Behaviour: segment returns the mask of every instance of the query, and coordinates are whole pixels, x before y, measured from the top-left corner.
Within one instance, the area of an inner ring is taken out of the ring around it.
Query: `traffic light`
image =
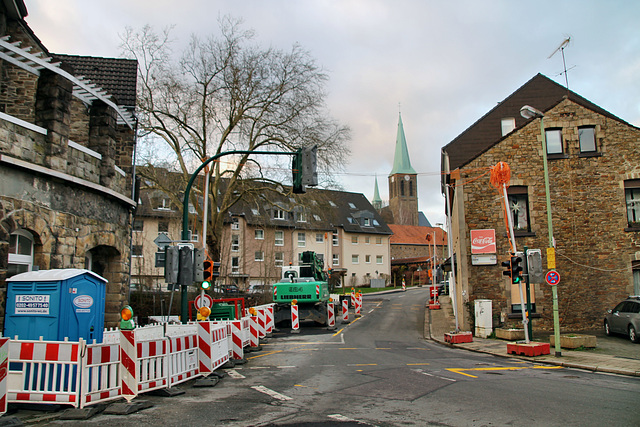
[[[219,272],[220,262],[214,262],[210,259],[206,259],[203,263],[203,277],[201,285],[202,289],[209,289],[214,281],[216,277],[219,277]]]
[[[193,278],[194,282],[202,282],[204,279],[204,265],[206,250],[205,248],[198,248],[194,250],[194,276]]]
[[[182,286],[188,286],[193,284],[194,270],[192,248],[187,246],[183,246],[179,248],[179,264],[178,283]]]
[[[166,283],[173,284],[178,283],[179,263],[179,251],[178,247],[174,246],[167,246],[165,249],[165,268],[164,275]]]
[[[306,192],[304,185],[302,183],[302,149],[298,149],[292,160],[292,179],[293,187],[292,191],[296,194],[301,194]]]
[[[503,275],[508,277],[511,278],[512,276],[511,262],[510,260],[508,261],[504,261],[500,264],[506,269],[502,272]]]
[[[121,314],[120,330],[133,330],[135,326],[133,320],[133,309],[128,305],[121,309],[120,316]]]
[[[512,283],[516,284],[520,283],[523,279],[522,275],[523,269],[520,265],[522,258],[519,256],[512,255],[510,258],[510,267]]]

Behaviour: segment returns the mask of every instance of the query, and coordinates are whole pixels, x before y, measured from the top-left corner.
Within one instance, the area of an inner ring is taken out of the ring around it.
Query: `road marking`
[[[258,358],[274,354],[282,352],[282,350],[277,350],[279,351],[274,351],[259,355],[250,357],[247,357],[247,360],[255,359]]]
[[[292,400],[292,398],[265,387],[263,386],[252,386],[251,388],[257,391],[268,395],[274,398],[275,399],[284,401],[288,400]]]
[[[290,365],[286,366],[277,366],[278,369],[283,369],[298,368],[295,366]]]
[[[529,369],[561,369],[563,366],[540,366],[539,365],[532,367],[501,367],[479,368],[470,368],[466,369],[462,368],[447,368],[448,371],[467,376],[473,378],[478,378],[477,376],[470,374],[465,373],[461,371],[495,371],[504,370],[511,371]]]
[[[331,336],[335,336],[334,337],[339,334],[345,329],[343,328],[342,328],[339,330],[334,334]]]
[[[376,366],[378,365],[374,363],[372,364],[347,364],[347,366]]]
[[[407,366],[415,366],[430,365],[430,363],[409,363],[411,364],[407,364]]]
[[[391,350],[391,348],[377,348],[379,347],[375,348],[377,350]]]
[[[412,371],[428,376],[445,380],[452,382],[458,382],[454,379],[453,379],[436,375],[426,372],[420,369],[415,369]]]
[[[229,376],[234,379],[242,379],[246,378],[246,377],[239,373],[234,369],[230,369],[226,371]]]

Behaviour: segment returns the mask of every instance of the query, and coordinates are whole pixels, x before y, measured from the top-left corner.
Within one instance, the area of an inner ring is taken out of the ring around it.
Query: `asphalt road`
[[[612,423],[619,426],[640,425],[640,380],[633,378],[579,371],[552,366],[541,366],[517,359],[502,358],[447,347],[423,339],[424,307],[428,294],[426,288],[415,288],[404,292],[365,297],[362,316],[347,325],[338,324],[335,331],[304,325],[298,335],[284,328],[265,344],[262,351],[247,354],[248,363],[227,371],[227,376],[213,388],[194,388],[188,383],[180,387],[186,393],[170,398],[143,396],[139,398],[153,402],[153,407],[128,416],[99,415],[84,421],[47,421],[48,425],[144,426],[148,425],[179,426],[226,425],[235,426],[278,426],[353,425],[404,426],[446,425],[457,426],[519,425],[534,426],[600,425]]]

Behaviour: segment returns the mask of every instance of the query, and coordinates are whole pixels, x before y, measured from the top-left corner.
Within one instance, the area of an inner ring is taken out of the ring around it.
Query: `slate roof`
[[[74,76],[83,76],[89,79],[99,87],[105,90],[116,99],[112,100],[118,105],[134,108],[136,104],[137,61],[130,59],[82,56],[58,54],[51,54],[54,59],[72,67]]]
[[[471,161],[486,151],[502,139],[501,122],[502,118],[515,118],[516,129],[520,128],[533,119],[524,119],[520,114],[520,108],[525,105],[529,105],[543,112],[543,113],[557,105],[566,97],[584,107],[615,120],[633,126],[572,91],[541,74],[538,74],[531,79],[492,109],[443,148],[449,157],[449,166],[451,171],[464,166]],[[440,170],[445,171],[445,166],[442,162]]]

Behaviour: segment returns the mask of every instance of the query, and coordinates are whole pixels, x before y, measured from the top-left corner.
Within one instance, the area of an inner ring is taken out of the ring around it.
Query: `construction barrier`
[[[258,324],[257,316],[255,315],[251,315],[250,318],[250,347],[255,348],[259,347]]]
[[[204,322],[198,322],[198,350],[199,370],[200,374],[206,377],[229,360],[229,353],[227,333],[227,328],[226,324],[217,324],[214,322],[206,321]]]
[[[327,318],[328,328],[331,329],[335,329],[335,307],[333,301],[332,302],[331,298],[327,304]]]
[[[362,299],[362,295],[361,293],[357,293],[356,295],[355,302],[355,315],[356,317],[360,317],[361,315]]]
[[[268,335],[272,334],[274,327],[274,304],[273,303],[267,305],[265,313],[266,315],[266,326],[265,324],[266,334]]]
[[[342,323],[349,323],[348,306],[349,305],[347,300],[345,298],[342,302]]]
[[[194,333],[192,334],[169,338],[169,367],[170,371],[169,382],[169,387],[182,383],[199,375],[198,344],[198,335]]]
[[[265,322],[265,307],[263,306],[258,306],[260,307],[256,307],[257,312],[258,326],[258,335],[261,339],[266,337]]]
[[[296,304],[292,304],[291,307],[291,315],[292,329],[292,333],[296,333],[299,332],[299,322],[298,307]]]
[[[120,372],[120,347],[119,343],[103,343],[101,344],[91,344],[87,345],[82,365],[80,408],[93,404],[100,403],[116,399],[121,396]]]
[[[9,358],[9,338],[0,337],[0,416],[7,412],[7,386],[9,366],[8,362]]]
[[[7,401],[11,403],[55,403],[68,404],[75,407],[79,406],[78,394],[80,389],[81,353],[85,344],[82,339],[78,342],[58,341],[9,340],[9,370],[7,382]]]
[[[231,340],[232,344],[231,349],[231,357],[236,360],[240,360],[244,359],[242,326],[243,320],[234,320],[229,322],[231,327]]]

